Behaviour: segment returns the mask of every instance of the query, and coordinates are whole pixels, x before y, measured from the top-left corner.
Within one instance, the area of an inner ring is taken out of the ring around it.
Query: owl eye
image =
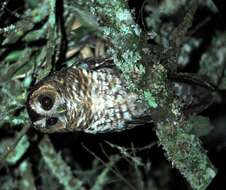
[[[53,104],[53,99],[51,97],[47,96],[41,96],[40,98],[39,96],[39,101],[43,109],[48,110],[50,110],[52,108]]]
[[[59,120],[55,117],[51,117],[47,119],[46,124],[47,126],[51,126],[56,124],[58,121]]]

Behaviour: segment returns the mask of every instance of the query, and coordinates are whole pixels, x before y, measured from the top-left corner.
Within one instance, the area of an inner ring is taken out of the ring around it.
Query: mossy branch
[[[154,59],[151,55],[152,49],[147,50],[147,46],[141,43],[140,31],[139,27],[135,24],[127,6],[123,0],[114,0],[110,1],[106,0],[96,0],[94,1],[79,1],[79,3],[85,5],[89,3],[93,5],[89,7],[92,13],[99,19],[100,27],[100,31],[103,36],[111,42],[112,46],[110,52],[113,57],[115,63],[122,72],[128,88],[132,91],[137,93],[146,100],[150,107],[150,111],[156,124],[156,131],[159,141],[166,153],[168,158],[171,162],[185,177],[192,187],[193,189],[204,190],[215,176],[216,175],[215,170],[202,147],[198,138],[191,134],[186,133],[190,127],[190,122],[186,121],[181,110],[181,102],[174,98],[172,94],[166,85],[167,77],[167,69],[162,65],[160,63],[161,52],[159,52],[159,59]],[[178,48],[180,40],[174,43]],[[185,32],[183,30],[180,37],[181,40]],[[190,19],[185,18],[188,22],[190,24]],[[185,16],[192,16],[189,14]]]

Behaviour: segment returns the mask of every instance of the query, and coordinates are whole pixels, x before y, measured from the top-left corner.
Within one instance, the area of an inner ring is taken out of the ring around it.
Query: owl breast
[[[79,69],[69,68],[67,72],[65,79],[68,87],[65,91],[68,95],[67,99],[68,115],[69,120],[70,124],[70,130],[81,130],[89,133],[108,132],[119,131],[124,130],[133,126],[127,124],[135,118],[139,118],[147,115],[147,106],[138,100],[138,96],[136,94],[128,92],[123,83],[121,79],[116,75],[109,71],[91,71],[83,69]]]

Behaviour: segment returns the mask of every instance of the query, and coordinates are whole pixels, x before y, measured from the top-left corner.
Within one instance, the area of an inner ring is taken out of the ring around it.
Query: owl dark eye
[[[51,97],[47,96],[41,96],[40,98],[39,96],[39,101],[41,104],[42,108],[46,110],[50,110],[52,108],[53,104],[53,99]]]
[[[51,117],[47,119],[46,124],[47,126],[51,126],[56,124],[58,120],[56,117]]]

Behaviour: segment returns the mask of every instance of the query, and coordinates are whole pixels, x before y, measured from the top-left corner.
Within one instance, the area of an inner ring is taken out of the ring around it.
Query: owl
[[[43,79],[34,86],[29,95],[27,101],[27,110],[34,127],[39,130],[46,133],[82,131],[89,133],[93,133],[116,132],[132,128],[137,125],[141,125],[152,122],[151,115],[149,111],[148,106],[144,101],[141,101],[139,96],[132,92],[128,91],[119,72],[113,63],[111,59],[91,59],[80,62],[79,67],[71,67],[62,69]],[[172,73],[168,75],[168,86],[174,91],[175,96],[179,97],[182,101],[185,115],[194,115],[206,109],[213,103],[219,100],[219,96],[216,95],[216,91],[211,84],[197,76],[183,73]]]
[[[112,62],[107,59],[100,61],[92,61],[87,60],[82,62],[80,67],[69,67],[56,72],[40,81],[34,86],[29,95],[27,101],[27,110],[34,127],[39,130],[45,133],[64,132],[83,131],[89,133],[98,133],[120,131],[150,122],[151,122],[150,114],[148,112],[148,106],[143,102],[139,98],[136,94],[128,91],[118,73],[112,65]]]

